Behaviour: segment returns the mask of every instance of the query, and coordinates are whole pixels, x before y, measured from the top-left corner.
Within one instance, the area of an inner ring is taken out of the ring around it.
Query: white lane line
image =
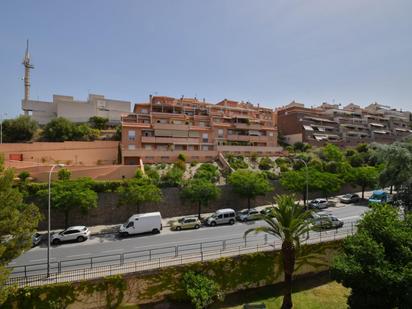
[[[341,218],[341,220],[345,220],[354,219],[360,218],[360,216],[349,216],[351,217],[347,217]]]
[[[91,254],[87,253],[85,254],[80,254],[67,256],[65,257],[70,258],[77,257],[88,256]]]
[[[29,262],[46,262],[47,261],[46,258],[41,258],[43,259],[39,259],[29,260]],[[55,260],[55,258],[50,258],[50,260]]]
[[[109,250],[103,251],[100,253],[111,253],[124,251],[124,249],[112,249],[114,250]]]

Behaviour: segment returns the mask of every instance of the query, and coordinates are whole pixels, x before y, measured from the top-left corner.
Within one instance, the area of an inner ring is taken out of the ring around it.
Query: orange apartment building
[[[277,109],[277,121],[280,134],[284,136],[287,143],[292,144],[296,142],[305,142],[315,146],[322,146],[328,143],[333,143],[342,146],[354,146],[360,143],[369,143],[374,142],[387,144],[411,135],[411,116],[410,112],[401,111],[376,103],[370,104],[364,108],[352,103],[347,105],[342,108],[336,104],[332,104],[324,103],[318,107],[312,108],[307,108],[301,103],[293,102],[284,107]]]
[[[273,110],[248,103],[225,100],[215,104],[200,101],[195,98],[183,98],[179,99],[163,96],[150,96],[149,102],[135,104],[133,113],[122,117],[122,135],[121,146],[123,163],[127,165],[139,164],[140,160],[146,163],[175,162],[180,153],[185,154],[188,161],[197,161],[201,162],[215,160],[222,153],[229,153],[247,155],[254,153],[261,155],[277,155],[282,149],[277,144],[277,135],[276,116]]]

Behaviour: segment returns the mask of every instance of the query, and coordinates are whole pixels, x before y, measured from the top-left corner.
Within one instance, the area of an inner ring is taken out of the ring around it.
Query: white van
[[[158,233],[162,230],[161,216],[160,212],[153,212],[149,213],[138,214],[131,216],[125,224],[121,225],[119,231],[121,236],[125,236],[135,234],[145,233],[152,232],[153,234]]]

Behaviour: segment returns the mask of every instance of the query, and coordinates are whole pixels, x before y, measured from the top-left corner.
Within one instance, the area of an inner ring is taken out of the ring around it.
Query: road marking
[[[41,258],[43,259],[39,259],[29,260],[29,262],[46,262],[46,258]],[[50,258],[50,260],[55,260],[55,258]]]
[[[78,257],[84,256],[88,256],[91,254],[87,253],[86,254],[82,254],[74,255],[66,256],[67,258]]]
[[[103,251],[100,253],[110,253],[123,251],[123,249],[112,249],[114,250],[109,250]]]

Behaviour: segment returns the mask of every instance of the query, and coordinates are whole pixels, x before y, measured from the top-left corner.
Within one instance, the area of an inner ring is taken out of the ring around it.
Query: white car
[[[90,237],[90,232],[88,228],[84,226],[72,226],[74,227],[70,227],[65,230],[61,232],[57,233],[51,235],[51,242],[54,244],[60,244],[61,242],[72,241],[76,241],[80,242],[84,241]]]
[[[318,198],[316,199],[315,199],[310,202],[309,203],[309,208],[314,209],[324,209],[329,207],[333,207],[336,206],[334,202],[328,200],[323,198]]]

